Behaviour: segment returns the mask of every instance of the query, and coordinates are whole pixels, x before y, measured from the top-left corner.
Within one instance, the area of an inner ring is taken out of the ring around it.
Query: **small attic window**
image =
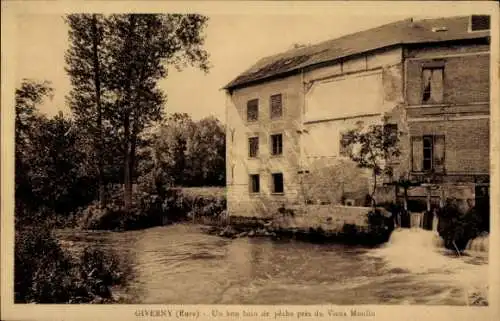
[[[477,31],[490,30],[490,16],[488,15],[472,15],[470,18],[469,31],[474,32],[472,31]]]

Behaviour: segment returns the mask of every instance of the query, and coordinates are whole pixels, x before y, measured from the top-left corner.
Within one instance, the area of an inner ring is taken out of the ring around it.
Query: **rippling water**
[[[66,248],[80,248],[86,244],[116,251],[122,259],[130,262],[135,274],[128,286],[120,291],[127,294],[129,303],[172,304],[405,304],[469,305],[473,292],[480,292],[485,296],[487,285],[487,256],[483,254],[461,257],[452,256],[436,246],[433,236],[422,230],[407,230],[395,231],[389,243],[378,249],[369,249],[339,245],[321,245],[290,241],[273,241],[266,238],[245,238],[230,240],[202,233],[199,226],[187,225],[175,225],[128,232],[87,232],[68,230],[58,232],[59,237]]]

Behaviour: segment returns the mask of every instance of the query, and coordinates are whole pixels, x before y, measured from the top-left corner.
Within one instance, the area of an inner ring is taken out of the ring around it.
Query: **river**
[[[76,249],[88,244],[118,253],[121,259],[129,263],[134,272],[128,285],[116,291],[127,298],[127,303],[170,304],[335,304],[343,305],[372,304],[408,304],[463,305],[471,304],[476,295],[485,297],[487,292],[488,260],[486,253],[479,252],[459,257],[441,248],[433,232],[416,229],[395,230],[390,241],[380,248],[372,249],[350,246],[312,244],[290,240],[284,241],[275,241],[265,238],[243,238],[231,240],[203,233],[198,225],[180,224],[137,231],[119,232],[104,232],[61,230],[56,233],[65,247]]]

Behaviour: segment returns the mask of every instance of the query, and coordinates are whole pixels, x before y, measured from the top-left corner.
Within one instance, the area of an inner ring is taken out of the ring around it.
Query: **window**
[[[270,111],[271,119],[278,119],[282,117],[282,111],[283,113],[282,106],[282,95],[280,94],[275,94],[277,95],[272,95],[270,98],[270,105],[271,109]]]
[[[347,144],[349,141],[350,136],[346,133],[342,133],[341,136],[339,146],[339,155],[343,157],[349,157],[350,154],[352,149],[352,146]]]
[[[259,138],[257,137],[251,137],[248,139],[249,149],[249,157],[253,158],[258,156],[259,146]]]
[[[258,119],[258,99],[254,99],[247,102],[247,121],[250,122],[257,121]]]
[[[490,16],[488,15],[472,15],[470,21],[470,31],[476,31],[489,30],[490,28]]]
[[[284,187],[283,178],[283,174],[281,173],[274,173],[273,175],[272,173],[273,187],[272,192],[275,193],[284,193]]]
[[[253,193],[259,193],[260,191],[260,176],[257,174],[254,174],[250,175],[250,192]]]
[[[271,135],[272,151],[272,155],[281,155],[283,152],[283,143],[282,134],[274,134],[276,135]]]
[[[422,82],[423,88],[422,99],[422,103],[441,103],[443,100],[443,75],[444,67],[433,67],[429,68],[422,68]]]
[[[424,136],[423,139],[423,169],[424,171],[428,171],[432,169],[432,163],[433,145],[433,141],[432,136]]]
[[[445,158],[445,137],[442,135],[424,135],[426,136],[412,137],[412,169],[414,172],[431,171],[438,173],[444,172]]]
[[[384,131],[386,134],[391,136],[399,134],[398,133],[398,125],[396,124],[385,124],[384,127]]]
[[[395,144],[398,142],[399,134],[398,129],[398,125],[396,124],[384,124],[384,139],[387,143],[389,145]],[[390,159],[393,156],[389,156]]]

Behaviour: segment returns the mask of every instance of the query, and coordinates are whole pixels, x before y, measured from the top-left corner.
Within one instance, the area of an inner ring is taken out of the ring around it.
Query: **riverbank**
[[[211,226],[205,233],[228,238],[255,237],[289,238],[315,242],[335,242],[351,244],[376,245],[387,241],[394,226],[391,213],[382,208],[358,207],[334,205],[297,205],[279,208],[276,213],[262,213],[268,217],[254,217],[230,216],[226,211],[226,201],[224,188],[190,188],[168,189],[162,195],[145,193],[135,194],[131,210],[125,211],[121,202],[121,195],[117,193],[109,199],[106,207],[102,208],[96,202],[80,211],[75,227],[84,230],[100,230],[123,231],[138,230],[184,222],[199,223]]]
[[[292,239],[317,243],[340,243],[354,245],[374,246],[386,242],[389,238],[394,227],[393,220],[391,214],[380,209],[374,211],[369,208],[359,208],[354,219],[351,214],[350,220],[342,219],[333,220],[331,216],[325,217],[312,216],[308,219],[300,216],[296,217],[278,216],[270,218],[240,217],[230,217],[224,225],[219,222],[204,222],[207,226],[203,229],[205,233],[231,239],[246,237],[269,237],[275,239]]]

